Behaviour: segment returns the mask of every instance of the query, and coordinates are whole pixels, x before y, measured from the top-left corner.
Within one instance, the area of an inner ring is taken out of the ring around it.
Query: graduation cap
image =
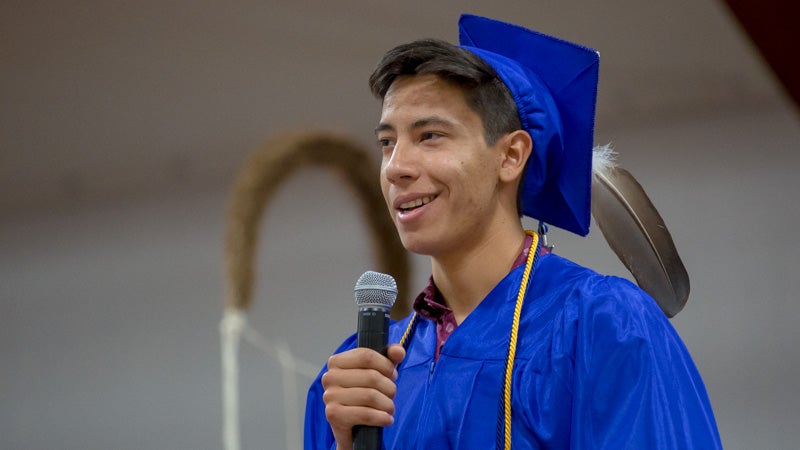
[[[517,105],[523,129],[529,132],[533,141],[533,150],[526,167],[521,188],[521,210],[524,215],[584,236],[589,232],[591,207],[592,159],[593,135],[599,64],[599,53],[594,50],[518,26],[474,15],[462,15],[459,21],[460,46],[474,53],[493,67],[510,91]]]

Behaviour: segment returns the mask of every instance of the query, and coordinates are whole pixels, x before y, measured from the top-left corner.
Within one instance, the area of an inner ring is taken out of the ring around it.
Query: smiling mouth
[[[431,202],[436,196],[426,196],[428,197],[423,197],[415,200],[400,204],[398,209],[403,212],[406,212],[417,208],[427,204]]]

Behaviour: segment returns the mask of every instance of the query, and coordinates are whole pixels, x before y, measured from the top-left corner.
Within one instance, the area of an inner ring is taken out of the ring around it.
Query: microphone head
[[[354,288],[355,302],[359,308],[369,307],[390,309],[395,301],[398,293],[396,282],[392,276],[374,271],[367,271],[359,277]]]

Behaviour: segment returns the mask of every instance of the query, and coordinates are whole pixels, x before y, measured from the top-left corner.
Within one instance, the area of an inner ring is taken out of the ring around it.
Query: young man
[[[507,24],[467,15],[460,21],[462,48],[434,40],[419,41],[389,50],[370,79],[371,89],[384,102],[376,134],[383,154],[381,181],[384,197],[405,248],[431,257],[431,282],[415,301],[413,315],[390,326],[390,343],[387,358],[372,350],[355,348],[356,337],[349,338],[328,361],[327,367],[310,388],[306,416],[305,449],[351,449],[354,425],[382,426],[385,449],[474,449],[507,448],[587,449],[720,448],[719,438],[705,388],[684,345],[651,297],[626,280],[602,276],[548,252],[536,233],[523,231],[520,214],[584,235],[588,232],[593,122],[597,76],[597,52]]]

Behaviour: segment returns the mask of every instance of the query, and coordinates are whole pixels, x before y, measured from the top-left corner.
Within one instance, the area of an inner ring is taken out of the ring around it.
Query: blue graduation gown
[[[540,256],[522,311],[512,385],[512,446],[516,449],[718,449],[721,445],[713,414],[703,382],[685,346],[654,300],[632,283],[620,278],[603,276],[552,254]],[[434,362],[435,323],[420,318],[406,357],[398,369],[395,422],[384,430],[385,449],[494,449],[503,376],[514,306],[524,267],[518,267],[508,274],[455,330],[442,348],[439,360]],[[305,428],[305,450],[335,449],[332,433],[325,417],[320,375],[310,387],[307,400]],[[408,322],[409,317],[390,326],[390,342],[399,342]],[[354,347],[357,343],[354,335],[341,345],[337,353]]]

